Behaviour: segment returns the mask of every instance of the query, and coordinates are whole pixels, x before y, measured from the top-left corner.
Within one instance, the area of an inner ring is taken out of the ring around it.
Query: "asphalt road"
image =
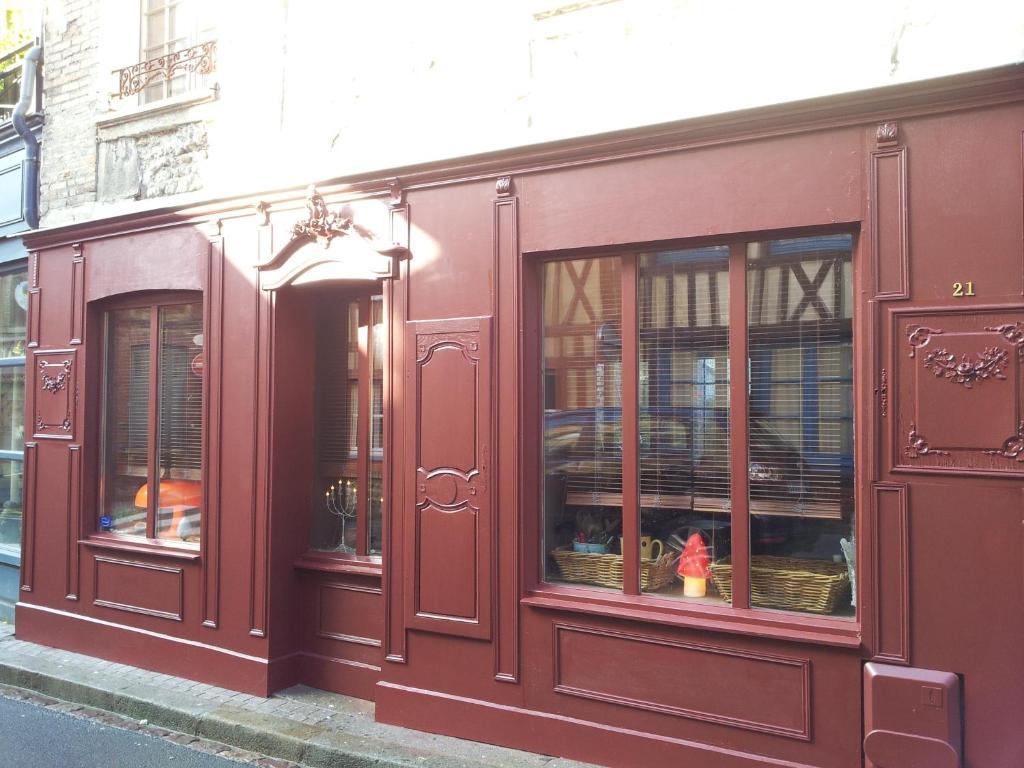
[[[14,768],[245,768],[240,763],[204,753],[146,734],[111,727],[88,720],[49,710],[35,704],[0,697],[0,765]]]

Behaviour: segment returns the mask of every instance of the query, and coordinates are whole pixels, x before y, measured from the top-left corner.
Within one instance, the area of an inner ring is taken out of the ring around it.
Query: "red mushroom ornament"
[[[695,532],[687,540],[684,547],[677,572],[684,579],[684,597],[704,597],[706,593],[707,580],[710,576],[708,549],[700,533]]]

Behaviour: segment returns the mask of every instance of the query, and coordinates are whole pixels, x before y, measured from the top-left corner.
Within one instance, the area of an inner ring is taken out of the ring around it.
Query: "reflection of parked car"
[[[729,475],[728,412],[723,409],[697,409],[681,407],[641,408],[639,419],[639,452],[641,493],[670,495],[687,494],[725,498],[730,494]],[[566,474],[568,492],[621,492],[622,449],[621,411],[618,407],[550,411],[545,416],[545,449],[546,471]],[[750,423],[750,458],[748,469],[751,497],[800,500],[808,493],[809,468],[796,450],[763,421],[755,416]]]

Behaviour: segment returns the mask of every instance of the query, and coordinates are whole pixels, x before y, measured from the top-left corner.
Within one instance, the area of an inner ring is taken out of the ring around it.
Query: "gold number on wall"
[[[953,282],[953,297],[971,297],[975,296],[974,286],[973,281],[968,281],[964,282]]]

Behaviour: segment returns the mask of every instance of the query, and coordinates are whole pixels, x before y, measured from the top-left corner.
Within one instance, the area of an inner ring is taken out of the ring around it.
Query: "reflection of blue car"
[[[727,498],[730,494],[729,469],[728,413],[725,409],[677,407],[640,408],[639,423],[641,494],[691,495]],[[620,407],[600,407],[546,412],[545,417],[545,472],[566,474],[568,492],[621,493],[622,436]],[[749,425],[750,455],[748,470],[751,497],[798,501],[805,497],[813,486],[814,467],[764,421],[754,416]],[[831,484],[835,484],[835,471],[829,473]]]

